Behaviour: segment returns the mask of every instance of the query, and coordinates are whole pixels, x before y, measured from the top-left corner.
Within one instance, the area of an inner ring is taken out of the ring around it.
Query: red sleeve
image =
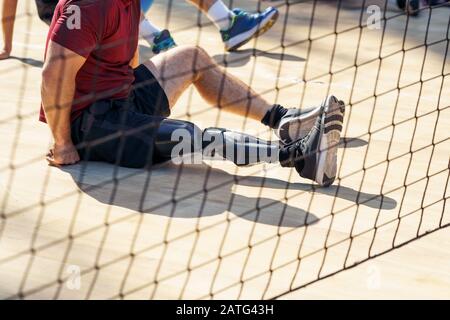
[[[86,58],[90,55],[102,38],[104,31],[105,12],[102,13],[102,5],[69,5],[65,4],[60,10],[61,14],[55,22],[55,25],[50,35],[51,40],[68,49]]]

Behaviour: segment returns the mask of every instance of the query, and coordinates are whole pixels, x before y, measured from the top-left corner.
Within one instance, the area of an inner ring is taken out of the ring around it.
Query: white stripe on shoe
[[[338,147],[343,126],[343,120],[345,109],[341,102],[333,96],[329,96],[326,100],[321,130],[323,130],[323,134],[320,142],[319,157],[316,178],[316,182],[323,186],[329,186],[334,182],[337,172],[337,157]]]

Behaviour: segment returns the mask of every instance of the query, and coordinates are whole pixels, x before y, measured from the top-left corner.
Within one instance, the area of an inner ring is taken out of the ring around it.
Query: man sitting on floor
[[[74,164],[81,160],[101,161],[132,168],[148,168],[157,163],[200,152],[206,157],[221,157],[240,165],[248,165],[260,162],[278,162],[284,167],[294,167],[301,176],[315,181],[322,186],[330,185],[336,177],[337,165],[337,149],[343,124],[344,104],[331,95],[321,106],[303,111],[271,104],[238,79],[224,72],[203,49],[193,46],[179,47],[157,56],[138,66],[137,52],[140,18],[140,0],[115,0],[105,1],[61,0],[57,6],[48,37],[45,63],[42,76],[42,104],[40,120],[46,122],[51,129],[55,142],[47,158],[50,164],[58,166]],[[219,128],[210,128],[202,131],[193,123],[168,118],[181,95],[190,85],[194,85],[207,103],[228,112],[258,120],[263,124],[276,130],[282,142],[267,142],[248,135]],[[72,5],[78,5],[82,16],[80,28],[71,28],[68,24],[72,11],[67,9]],[[180,132],[188,133],[180,141]],[[189,148],[180,148],[180,144],[188,144]]]

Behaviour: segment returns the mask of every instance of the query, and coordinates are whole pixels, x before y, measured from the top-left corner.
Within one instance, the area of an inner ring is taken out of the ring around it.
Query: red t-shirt
[[[79,71],[76,77],[76,87],[72,109],[72,120],[81,114],[82,110],[86,108],[96,101],[104,99],[118,99],[128,97],[134,79],[133,70],[129,64],[133,58],[138,44],[140,17],[140,0],[60,0],[56,8],[47,38],[46,52],[50,40],[86,58],[86,62]],[[41,106],[40,120],[45,122],[45,114]],[[79,20],[73,15],[79,13]]]

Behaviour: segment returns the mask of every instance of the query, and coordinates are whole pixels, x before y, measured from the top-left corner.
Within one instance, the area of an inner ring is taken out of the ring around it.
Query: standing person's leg
[[[3,48],[0,52],[0,60],[6,59],[10,57],[10,54],[12,50],[12,44],[14,27],[17,4],[18,0],[3,0],[2,13],[2,21],[3,39],[4,45],[3,43]]]
[[[419,11],[421,3],[421,1],[419,0],[397,0],[397,4],[398,6],[401,10],[405,10],[407,13],[412,15],[415,16],[419,15],[420,12]]]
[[[186,0],[194,5],[204,13],[208,16],[208,17],[216,26],[220,30],[226,30],[230,28],[233,20],[235,18],[236,14],[225,5],[222,0]]]
[[[261,13],[254,14],[250,14],[240,9],[229,9],[222,0],[186,0],[201,10],[216,26],[220,31],[225,47],[227,51],[233,51],[238,49],[252,39],[263,34],[271,28],[277,21],[279,14],[278,10],[276,8],[270,7]]]
[[[261,35],[271,28],[275,23],[279,15],[278,10],[272,7],[267,8],[264,12],[256,14],[251,14],[239,9],[229,9],[222,0],[187,0],[192,4],[202,11],[217,27],[221,34],[226,50],[230,51],[238,49],[252,39]],[[163,30],[145,18],[141,23],[141,35],[150,45],[155,54],[166,51],[176,46],[175,42],[168,30]],[[143,12],[146,13],[151,7],[153,1],[145,0],[141,0]]]
[[[162,52],[166,51],[176,46],[176,44],[169,31],[162,29],[144,16],[149,11],[152,6],[153,2],[152,0],[141,0],[141,11],[142,9],[140,28],[140,36],[147,41],[151,48],[154,54],[158,54]]]

